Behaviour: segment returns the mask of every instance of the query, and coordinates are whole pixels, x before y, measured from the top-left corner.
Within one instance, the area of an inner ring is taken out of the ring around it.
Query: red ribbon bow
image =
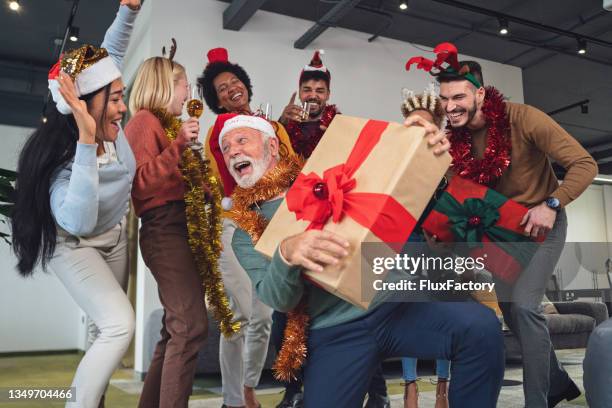
[[[420,56],[410,58],[407,62],[405,67],[408,71],[413,64],[417,64],[417,69],[421,69],[429,73],[434,68],[438,71],[442,71],[445,69],[441,66],[445,63],[447,64],[458,72],[460,71],[460,68],[458,60],[458,51],[455,45],[447,42],[437,45],[433,50],[436,55],[436,60],[434,61],[424,57]]]
[[[311,222],[307,229],[322,229],[331,217],[334,223],[339,223],[346,214],[361,225],[369,229],[379,238],[386,243],[399,245],[394,247],[397,251],[405,243],[416,224],[416,219],[398,202],[392,196],[376,193],[354,192],[357,182],[353,176],[379,141],[389,123],[380,121],[369,120],[362,130],[354,147],[345,163],[330,168],[325,171],[322,178],[313,172],[306,175],[301,172],[286,197],[289,210],[295,213],[297,219]]]

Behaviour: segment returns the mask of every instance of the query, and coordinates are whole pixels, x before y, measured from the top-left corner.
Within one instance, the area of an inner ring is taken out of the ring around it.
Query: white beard
[[[254,186],[265,174],[270,163],[271,157],[269,146],[264,145],[264,153],[261,159],[257,160],[245,155],[241,155],[231,158],[230,161],[229,171],[236,182],[241,188],[249,188]],[[234,165],[239,162],[243,162],[244,161],[248,161],[251,163],[252,173],[242,176],[235,170]]]

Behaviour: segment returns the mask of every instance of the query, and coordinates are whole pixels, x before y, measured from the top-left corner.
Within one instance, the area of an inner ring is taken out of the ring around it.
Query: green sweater
[[[284,262],[280,256],[277,249],[271,261],[255,250],[251,238],[244,230],[237,228],[232,239],[232,247],[238,260],[249,276],[261,301],[275,310],[282,312],[291,311],[299,302],[304,293],[308,292],[308,312],[311,320],[310,327],[314,329],[334,326],[363,316],[371,312],[375,307],[370,307],[368,311],[358,308],[301,278],[301,267],[291,266]],[[260,204],[259,212],[267,219],[271,219],[283,200],[279,198]]]

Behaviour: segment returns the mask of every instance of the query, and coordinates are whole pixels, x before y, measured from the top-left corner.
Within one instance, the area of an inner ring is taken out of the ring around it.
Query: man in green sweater
[[[361,407],[372,374],[383,359],[391,357],[444,358],[452,361],[452,380],[449,394],[451,406],[495,408],[503,376],[504,365],[502,337],[499,322],[490,310],[476,303],[413,302],[409,303],[376,303],[365,311],[302,279],[302,269],[322,270],[324,266],[339,263],[347,254],[348,242],[342,237],[327,231],[310,230],[284,239],[270,260],[254,250],[254,243],[263,231],[254,220],[270,220],[281,203],[286,191],[300,170],[279,155],[278,142],[271,124],[260,118],[238,115],[226,121],[218,139],[225,163],[239,186],[234,193],[234,213],[238,228],[233,236],[232,247],[239,261],[249,275],[259,298],[275,310],[286,312],[293,310],[307,292],[307,307],[310,323],[308,334],[308,355],[304,370],[304,403],[306,408],[333,407]],[[439,129],[419,118],[407,120],[406,126],[419,125],[426,128],[426,136],[435,154],[442,154],[449,149],[448,139]]]

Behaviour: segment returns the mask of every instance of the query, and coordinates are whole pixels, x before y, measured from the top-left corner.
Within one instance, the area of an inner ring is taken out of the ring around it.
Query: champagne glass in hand
[[[187,114],[191,117],[198,118],[202,115],[204,107],[202,99],[202,92],[201,88],[198,83],[197,85],[189,84],[190,91],[190,95],[191,99],[187,102],[186,106]],[[195,139],[189,146],[192,150],[197,151],[201,151],[203,148],[203,144]]]
[[[269,121],[272,120],[272,105],[269,103],[262,103],[264,104],[260,104],[258,111],[254,115],[259,116]]]

